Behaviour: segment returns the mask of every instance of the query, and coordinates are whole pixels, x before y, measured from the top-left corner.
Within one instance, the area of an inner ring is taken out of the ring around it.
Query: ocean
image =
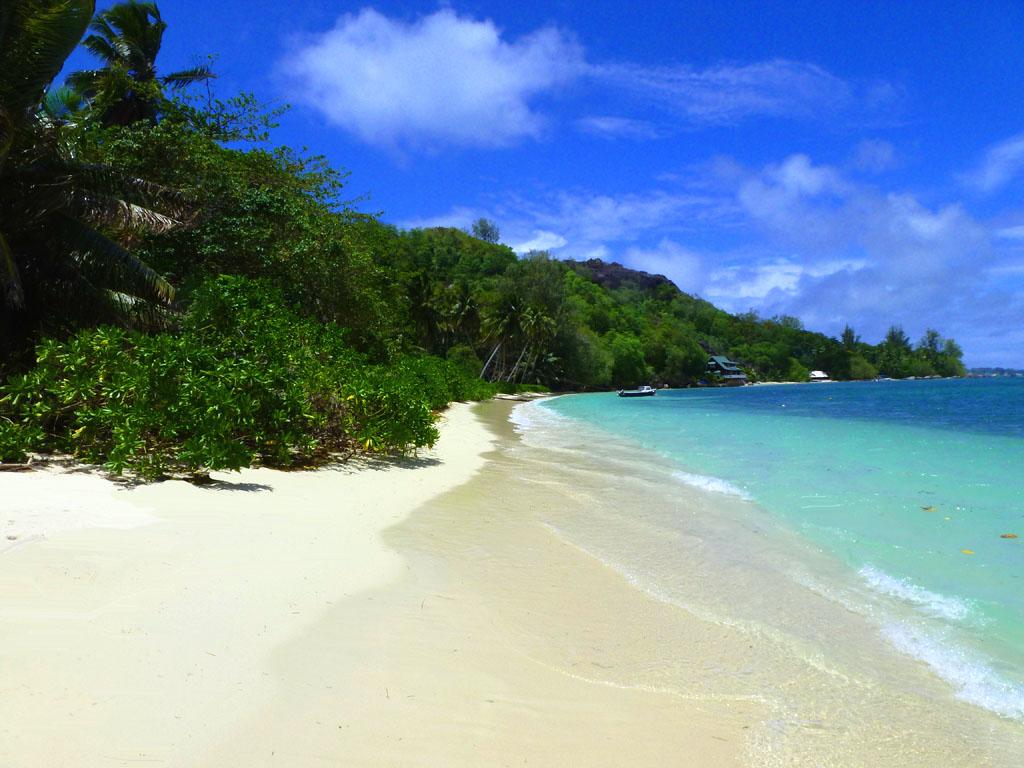
[[[840,667],[873,673],[869,639],[834,638],[838,620],[809,609],[803,595],[814,594],[860,618],[883,645],[929,668],[957,699],[1013,722],[1024,722],[1024,379],[1002,379],[867,382],[662,391],[656,397],[625,399],[610,393],[570,395],[519,407],[513,418],[525,440],[566,464],[583,453],[600,458],[605,480],[618,476],[622,483],[608,482],[607,504],[589,514],[548,521],[553,531],[618,570],[645,591],[722,622],[754,627],[763,636],[781,635]],[[702,505],[675,503],[675,498],[703,499]],[[618,501],[610,500],[623,483],[631,484]]]

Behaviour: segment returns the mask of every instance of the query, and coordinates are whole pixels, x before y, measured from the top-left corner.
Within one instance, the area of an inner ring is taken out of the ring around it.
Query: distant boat
[[[622,389],[618,390],[618,397],[639,397],[652,396],[656,395],[657,390],[648,385],[644,385],[632,390]]]

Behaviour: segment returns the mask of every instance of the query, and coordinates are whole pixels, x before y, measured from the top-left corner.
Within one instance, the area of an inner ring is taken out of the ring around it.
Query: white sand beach
[[[321,471],[287,473],[263,469],[213,475],[223,482],[208,488],[172,481],[125,490],[94,474],[60,471],[0,474],[0,736],[0,766],[197,765],[249,715],[284,704],[277,699],[278,681],[269,663],[275,649],[314,626],[334,606],[357,593],[394,579],[403,567],[401,558],[382,544],[381,533],[430,498],[466,481],[481,465],[492,438],[464,404],[446,412],[438,446],[410,461],[360,463]],[[312,657],[305,662],[313,674],[321,661]]]

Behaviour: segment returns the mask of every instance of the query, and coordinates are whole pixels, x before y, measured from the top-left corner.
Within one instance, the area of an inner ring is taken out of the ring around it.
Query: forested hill
[[[640,381],[686,387],[704,378],[708,353],[723,354],[735,359],[753,380],[806,381],[810,370],[823,370],[836,379],[946,375],[963,375],[957,344],[930,330],[915,346],[898,326],[878,345],[864,344],[849,327],[839,340],[804,329],[796,317],[760,318],[751,313],[732,315],[701,299],[682,292],[664,276],[652,275],[595,259],[584,262],[560,261],[541,251],[519,258],[508,248],[449,228],[402,232],[382,226],[386,234],[378,234],[378,262],[401,290],[407,330],[416,334],[415,343],[426,351],[452,359],[490,379],[541,383],[559,389],[596,389],[634,385]],[[481,220],[473,228],[497,237],[495,224]]]
[[[413,450],[434,440],[433,413],[453,399],[488,397],[500,388],[598,389],[647,383],[686,386],[703,378],[709,353],[729,355],[757,379],[806,380],[809,369],[822,369],[838,379],[963,374],[959,347],[931,330],[915,345],[895,326],[879,345],[864,344],[849,327],[840,340],[804,330],[796,318],[729,314],[678,290],[669,280],[598,261],[565,262],[539,252],[520,257],[501,243],[497,225],[480,219],[469,233],[449,228],[402,231],[344,203],[345,174],[319,157],[272,144],[275,115],[248,94],[220,100],[208,94],[213,73],[204,66],[167,74],[157,60],[165,25],[155,3],[119,2],[94,17],[92,0],[6,0],[13,10],[0,28],[0,423],[0,461],[20,460],[32,452],[60,452],[149,476],[252,464],[301,465],[356,451]],[[97,68],[73,73],[62,84],[54,79],[82,39]],[[203,84],[204,98],[188,98],[188,85]]]

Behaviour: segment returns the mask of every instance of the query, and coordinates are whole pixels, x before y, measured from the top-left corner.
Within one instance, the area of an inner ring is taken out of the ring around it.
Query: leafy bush
[[[223,276],[200,287],[179,334],[144,335],[112,328],[84,330],[65,343],[46,341],[37,348],[37,367],[0,387],[0,460],[22,460],[27,452],[60,452],[120,472],[128,470],[143,477],[245,467],[255,462],[275,466],[294,466],[325,459],[332,453],[406,451],[433,444],[437,437],[433,412],[453,400],[486,397],[493,392],[487,384],[465,377],[456,365],[431,357],[404,357],[385,365],[374,365],[346,343],[344,330],[300,317],[287,306],[280,293],[262,282]]]
[[[850,356],[849,371],[850,378],[855,380],[872,379],[878,376],[878,370],[859,354],[854,354]]]
[[[481,360],[472,347],[466,344],[461,344],[451,347],[446,354],[446,359],[457,366],[468,376],[478,377],[483,365]]]

